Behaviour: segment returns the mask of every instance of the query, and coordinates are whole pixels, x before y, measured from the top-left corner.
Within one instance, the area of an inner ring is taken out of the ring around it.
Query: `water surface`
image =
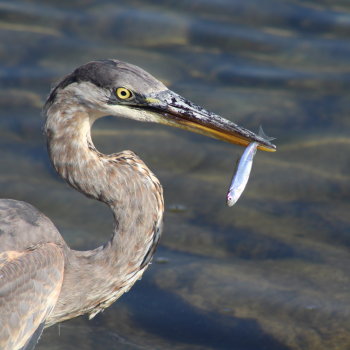
[[[166,208],[164,233],[153,263],[135,286],[102,314],[90,321],[83,317],[46,329],[36,349],[202,349],[239,350],[350,349],[350,275],[350,160],[349,116],[350,104],[350,4],[345,0],[292,1],[264,0],[120,1],[100,0],[20,1],[0,1],[0,197],[27,201],[49,216],[73,249],[90,249],[107,242],[112,231],[112,216],[107,207],[84,197],[59,180],[50,166],[44,143],[40,111],[53,83],[80,65],[95,59],[116,58],[141,66],[182,96],[257,133],[260,123],[268,135],[276,137],[277,153],[257,152],[248,187],[233,208],[226,208],[225,200],[237,156],[243,152],[242,148],[169,127],[107,117],[96,122],[92,133],[94,142],[99,151],[109,153],[130,149],[140,156],[163,184]]]

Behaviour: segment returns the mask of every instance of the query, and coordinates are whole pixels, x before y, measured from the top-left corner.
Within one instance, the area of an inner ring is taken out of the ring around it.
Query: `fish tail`
[[[269,141],[276,139],[275,137],[268,137],[264,132],[261,125],[260,124],[259,131],[258,136],[259,136],[264,139],[264,140]]]

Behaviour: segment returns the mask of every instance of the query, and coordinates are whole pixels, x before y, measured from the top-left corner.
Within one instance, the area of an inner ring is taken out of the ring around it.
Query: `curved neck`
[[[50,318],[50,324],[77,316],[87,312],[94,315],[109,305],[123,292],[129,289],[148,265],[154,253],[161,234],[164,208],[163,201],[162,188],[158,180],[142,161],[130,150],[107,156],[97,151],[92,142],[90,133],[91,125],[96,118],[81,107],[57,103],[48,108],[44,113],[46,120],[44,129],[51,163],[56,171],[68,184],[88,197],[104,202],[111,208],[114,216],[114,231],[110,240],[103,246],[89,252],[73,252],[75,258],[66,262],[65,278],[58,304]],[[76,299],[81,300],[81,305],[76,305]],[[69,291],[69,288],[74,288],[75,292]]]

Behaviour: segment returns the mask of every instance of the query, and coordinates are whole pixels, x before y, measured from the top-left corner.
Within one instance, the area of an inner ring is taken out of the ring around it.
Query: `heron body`
[[[88,197],[106,203],[114,214],[114,227],[111,239],[101,247],[90,251],[74,251],[69,248],[51,221],[28,203],[5,199],[0,200],[0,349],[33,349],[43,328],[88,313],[91,318],[111,304],[125,292],[142,276],[154,254],[162,233],[164,205],[162,186],[155,176],[135,153],[128,151],[107,155],[98,152],[92,142],[90,131],[95,120],[106,115],[125,117],[141,121],[162,123],[196,132],[228,142],[245,145],[253,141],[258,142],[261,150],[273,151],[275,146],[257,135],[205,110],[167,89],[164,85],[142,69],[126,63],[114,60],[93,61],[77,69],[65,78],[53,89],[43,110],[45,121],[44,129],[50,161],[57,174],[74,188]]]

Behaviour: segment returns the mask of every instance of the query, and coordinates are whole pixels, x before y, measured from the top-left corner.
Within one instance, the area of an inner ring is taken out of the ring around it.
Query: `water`
[[[243,152],[242,148],[177,129],[109,117],[99,120],[93,128],[93,141],[100,152],[111,153],[126,149],[134,150],[158,177],[164,188],[166,209],[164,234],[154,259],[164,262],[151,265],[140,281],[107,310],[90,321],[83,317],[46,330],[36,349],[218,349],[241,350],[348,349],[350,345],[350,298],[349,294],[350,232],[350,140],[349,136],[350,84],[350,3],[344,0],[292,1],[263,0],[121,1],[100,0],[20,1],[0,1],[0,196],[30,202],[53,220],[69,245],[75,249],[91,249],[108,241],[112,227],[112,215],[105,205],[87,199],[58,179],[49,164],[43,138],[40,111],[52,84],[78,66],[94,59],[115,58],[141,66],[182,96],[255,132],[261,123],[268,135],[276,136],[277,153],[258,152],[246,190],[233,208],[226,208],[225,199],[237,156]]]

